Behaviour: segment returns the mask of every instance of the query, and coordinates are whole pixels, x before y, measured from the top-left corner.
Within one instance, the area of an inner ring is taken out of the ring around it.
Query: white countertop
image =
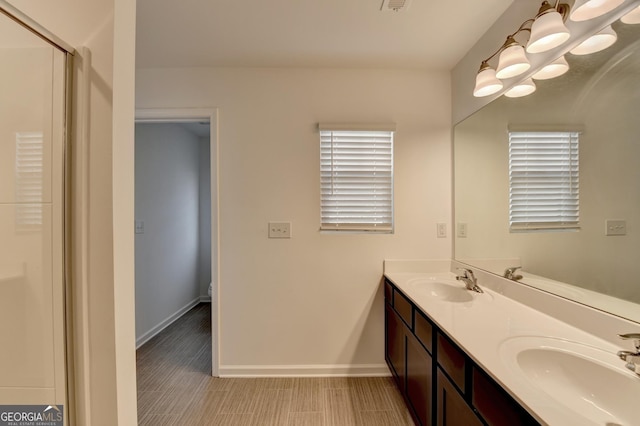
[[[530,384],[516,368],[505,352],[506,342],[522,336],[537,336],[579,343],[588,347],[593,347],[610,359],[613,365],[619,364],[623,373],[635,377],[633,373],[625,371],[623,362],[618,359],[615,353],[623,347],[589,333],[490,289],[479,278],[478,283],[485,292],[469,302],[447,302],[431,296],[410,282],[415,279],[442,280],[465,286],[460,282],[455,282],[455,274],[442,271],[441,267],[433,268],[439,272],[418,272],[418,268],[406,268],[409,272],[403,272],[401,268],[385,266],[385,276],[393,283],[432,319],[437,326],[445,332],[483,369],[499,383],[539,421],[552,425],[588,425],[605,424],[583,416],[557,402],[554,396]],[[640,391],[640,377],[638,383]]]

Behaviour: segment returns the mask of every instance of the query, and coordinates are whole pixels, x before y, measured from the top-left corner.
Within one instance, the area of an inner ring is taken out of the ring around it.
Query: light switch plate
[[[144,234],[144,221],[138,220],[136,220],[135,223],[135,234]]]
[[[437,238],[446,238],[447,236],[447,230],[446,223],[437,223]]]
[[[626,220],[606,220],[606,227],[605,236],[623,236],[627,234],[626,224]]]
[[[462,222],[458,222],[457,225],[457,237],[460,238],[466,238],[467,236],[467,223]]]
[[[268,234],[269,238],[291,238],[291,222],[269,222],[269,230]]]

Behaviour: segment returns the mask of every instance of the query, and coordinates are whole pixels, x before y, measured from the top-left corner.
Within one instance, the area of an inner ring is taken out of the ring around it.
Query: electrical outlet
[[[437,223],[437,238],[446,238],[447,236],[447,232],[446,223]]]
[[[627,234],[626,224],[626,220],[606,220],[606,229],[605,236],[623,236]]]
[[[291,238],[291,222],[269,222],[269,227],[268,238]]]
[[[457,225],[457,237],[460,238],[466,238],[467,236],[467,223],[462,222],[458,222]]]

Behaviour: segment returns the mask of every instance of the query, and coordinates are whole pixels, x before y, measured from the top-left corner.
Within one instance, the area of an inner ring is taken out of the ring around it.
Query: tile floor
[[[210,321],[210,304],[200,304],[146,344],[137,351],[138,415],[140,425],[260,425],[331,426],[365,425],[414,426],[410,416],[391,378],[213,378],[209,374],[211,360]]]

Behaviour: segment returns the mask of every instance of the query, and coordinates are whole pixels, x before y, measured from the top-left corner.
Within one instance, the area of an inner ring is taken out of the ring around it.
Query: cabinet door
[[[406,349],[407,353],[406,357],[407,377],[406,375],[407,398],[412,407],[417,418],[422,426],[428,426],[432,425],[432,408],[433,404],[432,393],[433,380],[432,365],[432,358],[416,338],[412,336],[408,336]]]
[[[437,371],[437,408],[437,426],[482,426],[483,424],[478,418],[471,408],[455,388],[438,368]]]
[[[406,347],[406,336],[404,324],[400,318],[390,306],[386,304],[385,308],[386,338],[386,349],[385,357],[398,383],[399,388],[403,394],[405,391],[405,383],[406,367],[405,363]]]
[[[472,401],[473,405],[489,426],[509,426],[517,424],[523,426],[538,425],[539,423],[534,419],[530,415],[497,384],[483,372],[476,367],[473,370]]]

